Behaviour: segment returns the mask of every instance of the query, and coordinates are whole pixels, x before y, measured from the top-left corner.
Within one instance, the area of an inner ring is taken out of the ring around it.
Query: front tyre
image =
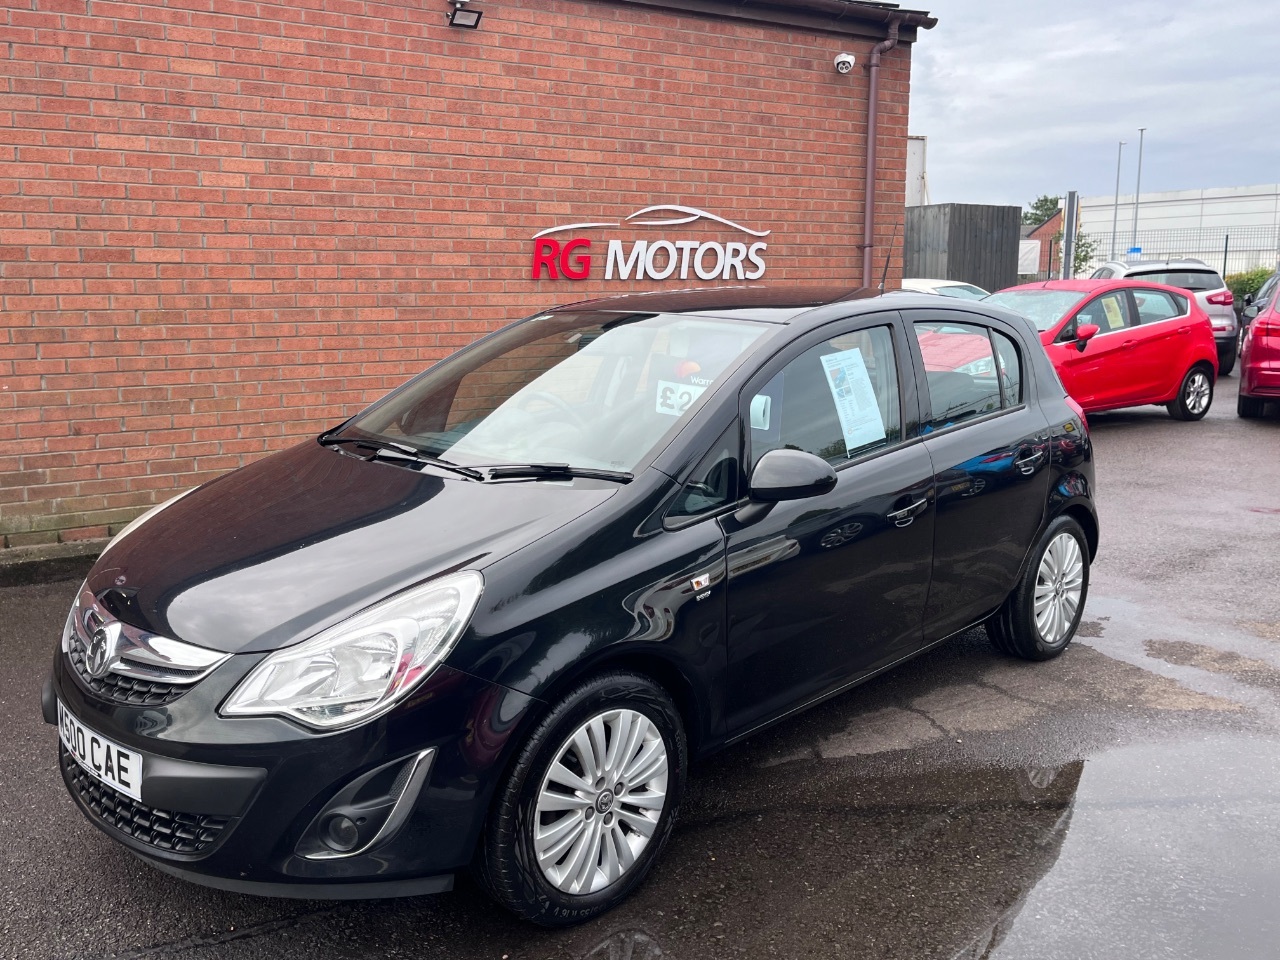
[[[1089,556],[1087,540],[1080,525],[1070,516],[1060,516],[1053,521],[1038,542],[1022,578],[1000,609],[987,623],[987,631],[996,648],[1009,655],[1031,660],[1048,660],[1065,651],[1077,631],[1087,596],[1089,577]]]
[[[495,900],[521,917],[545,926],[567,926],[589,920],[619,904],[645,878],[671,833],[684,783],[687,750],[681,717],[667,693],[650,679],[630,672],[611,672],[584,682],[569,692],[530,734],[498,792],[476,858],[475,871],[480,882]]]
[[[1183,380],[1175,399],[1167,404],[1168,411],[1174,418],[1187,421],[1201,420],[1207,413],[1212,403],[1213,391],[1213,380],[1209,369],[1205,366],[1194,366],[1188,371]]]

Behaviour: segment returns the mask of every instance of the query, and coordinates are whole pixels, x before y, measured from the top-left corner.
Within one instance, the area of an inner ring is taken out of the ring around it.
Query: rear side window
[[[769,450],[783,448],[803,450],[836,464],[896,443],[901,439],[901,419],[897,367],[890,327],[875,327],[835,337],[814,347],[790,362],[749,400],[750,436],[752,466]]]
[[[1003,407],[1013,407],[1022,401],[1022,379],[1021,364],[1018,349],[1012,339],[997,331],[992,331],[992,339],[995,345]]]
[[[1114,271],[1109,268],[1100,268],[1091,275],[1091,279],[1111,279],[1114,275]]]
[[[1129,278],[1140,278],[1148,282],[1164,284],[1192,291],[1204,291],[1221,289],[1225,284],[1217,272],[1210,270],[1177,270],[1175,271],[1158,271],[1130,273]]]
[[[987,328],[969,324],[945,322],[917,322],[914,327],[924,362],[930,397],[931,418],[925,425],[925,430],[937,430],[999,410],[1002,404],[997,362]]]
[[[1186,311],[1186,300],[1161,291],[1151,290],[1133,290],[1134,301],[1137,306],[1139,324],[1147,324],[1183,316]]]

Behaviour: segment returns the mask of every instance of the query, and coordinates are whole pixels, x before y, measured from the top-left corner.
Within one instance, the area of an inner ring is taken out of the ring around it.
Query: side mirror
[[[1246,298],[1246,303],[1248,304],[1244,309],[1242,313],[1243,318],[1247,320],[1251,320],[1257,317],[1260,307],[1254,303],[1250,302],[1250,298]]]
[[[1094,337],[1099,331],[1099,327],[1094,324],[1083,324],[1077,328],[1075,344],[1078,351],[1082,352],[1086,349],[1088,341]]]
[[[756,503],[771,503],[815,497],[829,492],[836,486],[837,478],[835,471],[827,461],[807,452],[788,449],[778,449],[766,453],[755,466],[749,481],[749,498]]]
[[[1246,293],[1243,298],[1243,304],[1247,307],[1253,304],[1254,300],[1254,294],[1250,293]]]

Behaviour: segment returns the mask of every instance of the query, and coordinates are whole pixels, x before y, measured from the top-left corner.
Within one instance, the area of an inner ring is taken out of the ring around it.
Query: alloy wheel
[[[1070,533],[1064,532],[1057,535],[1049,544],[1041,560],[1038,571],[1034,599],[1034,613],[1037,629],[1043,641],[1050,646],[1055,646],[1064,640],[1069,633],[1079,607],[1083,590],[1084,567],[1082,554],[1077,540]]]
[[[1184,403],[1189,412],[1196,415],[1203,413],[1208,408],[1211,392],[1211,386],[1207,375],[1201,371],[1196,371],[1188,378],[1184,396]]]
[[[563,893],[582,895],[594,893],[616,882],[631,869],[656,832],[667,800],[668,768],[667,747],[657,726],[637,710],[617,709],[595,715],[578,727],[560,746],[539,788],[533,824],[533,844],[538,864],[546,880]]]

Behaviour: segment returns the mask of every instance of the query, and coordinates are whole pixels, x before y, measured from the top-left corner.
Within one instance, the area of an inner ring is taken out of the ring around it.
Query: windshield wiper
[[[634,474],[627,472],[585,467],[577,467],[564,463],[539,463],[482,465],[476,468],[485,472],[487,479],[491,480],[504,479],[542,479],[555,480],[580,478],[605,480],[626,483],[634,480]]]
[[[373,441],[356,438],[322,435],[317,439],[321,445],[328,446],[343,444],[349,444],[357,448],[371,452],[370,460],[385,460],[425,464],[441,470],[473,480],[481,481],[485,479],[485,475],[476,470],[434,457],[409,445],[387,440]]]

